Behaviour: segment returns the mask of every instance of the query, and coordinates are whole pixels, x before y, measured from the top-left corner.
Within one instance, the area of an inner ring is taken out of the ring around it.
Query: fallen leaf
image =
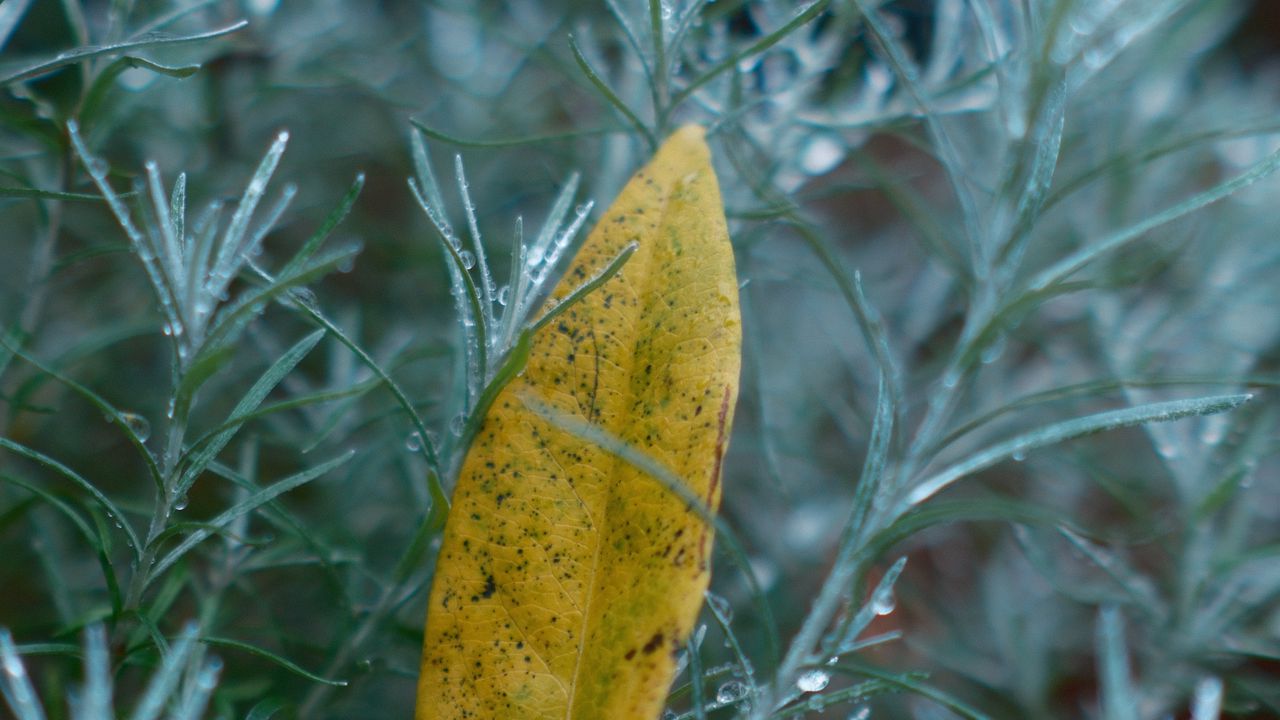
[[[525,370],[497,395],[462,465],[430,595],[416,718],[576,718],[581,720],[656,718],[663,708],[678,654],[695,623],[709,579],[712,532],[703,515],[719,506],[721,462],[729,436],[738,385],[741,333],[736,274],[719,191],[702,128],[690,125],[674,133],[625,188],[590,235],[547,302],[548,309],[602,269],[632,242],[639,246],[621,271],[534,334]],[[667,467],[706,508],[696,509],[659,481],[547,419],[547,410],[599,428]]]

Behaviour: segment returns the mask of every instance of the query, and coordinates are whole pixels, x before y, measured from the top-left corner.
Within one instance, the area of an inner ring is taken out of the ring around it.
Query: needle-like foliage
[[[1222,718],[1279,716],[1280,576],[1275,394],[1280,328],[1272,205],[1280,186],[1270,5],[1219,0],[649,0],[395,3],[228,0],[88,3],[5,0],[0,18],[0,414],[0,714],[33,718],[335,718],[404,715],[413,704],[427,595],[457,469],[497,393],[523,371],[531,336],[626,267],[629,249],[549,311],[546,296],[602,208],[673,130],[689,122],[708,127],[741,284],[744,362],[733,440],[726,458],[712,585],[668,698],[666,718]],[[547,412],[544,418],[674,489],[681,479],[615,434]]]

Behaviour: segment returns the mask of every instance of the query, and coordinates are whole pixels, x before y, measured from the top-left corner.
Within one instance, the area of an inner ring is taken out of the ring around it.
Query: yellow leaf
[[[708,583],[712,532],[702,516],[660,482],[550,421],[521,398],[531,398],[558,415],[593,424],[662,463],[713,511],[719,505],[721,460],[727,444],[738,387],[741,335],[736,275],[719,190],[702,128],[688,125],[670,137],[647,166],[633,177],[590,235],[546,304],[550,307],[604,267],[632,242],[639,246],[620,272],[535,334],[525,371],[498,394],[464,461],[447,524],[429,603],[416,718],[612,719],[657,718],[673,678],[675,657],[692,629]]]

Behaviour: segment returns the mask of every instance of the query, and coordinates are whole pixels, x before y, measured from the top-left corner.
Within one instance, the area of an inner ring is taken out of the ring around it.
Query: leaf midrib
[[[594,601],[596,597],[596,583],[603,546],[604,529],[608,520],[609,503],[616,487],[615,475],[625,461],[613,455],[608,474],[608,488],[599,520],[593,520],[595,548],[589,576],[591,580],[587,587],[587,596],[582,609],[582,622],[579,631],[579,642],[574,664],[574,671],[569,684],[569,695],[564,720],[574,720],[574,712],[579,686],[579,678],[583,663]],[[663,188],[658,198],[661,207],[656,225],[647,247],[643,245],[639,248],[619,277],[631,277],[622,273],[637,267],[637,260],[644,261],[643,275],[631,284],[636,289],[639,302],[635,316],[637,320],[649,312],[654,273],[651,268],[667,217],[668,208],[677,181],[672,178],[670,187]],[[636,353],[640,340],[638,334],[630,341],[630,352],[626,355],[630,365],[626,368],[628,378],[635,378]],[[629,384],[625,400],[628,404],[638,395],[634,381]],[[620,435],[607,427],[611,434]],[[601,218],[602,226],[608,218]]]

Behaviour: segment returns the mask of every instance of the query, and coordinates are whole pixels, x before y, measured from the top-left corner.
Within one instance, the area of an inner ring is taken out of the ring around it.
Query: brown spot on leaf
[[[658,631],[650,638],[642,648],[642,651],[646,654],[651,654],[657,650],[662,644],[664,637],[662,631]]]

